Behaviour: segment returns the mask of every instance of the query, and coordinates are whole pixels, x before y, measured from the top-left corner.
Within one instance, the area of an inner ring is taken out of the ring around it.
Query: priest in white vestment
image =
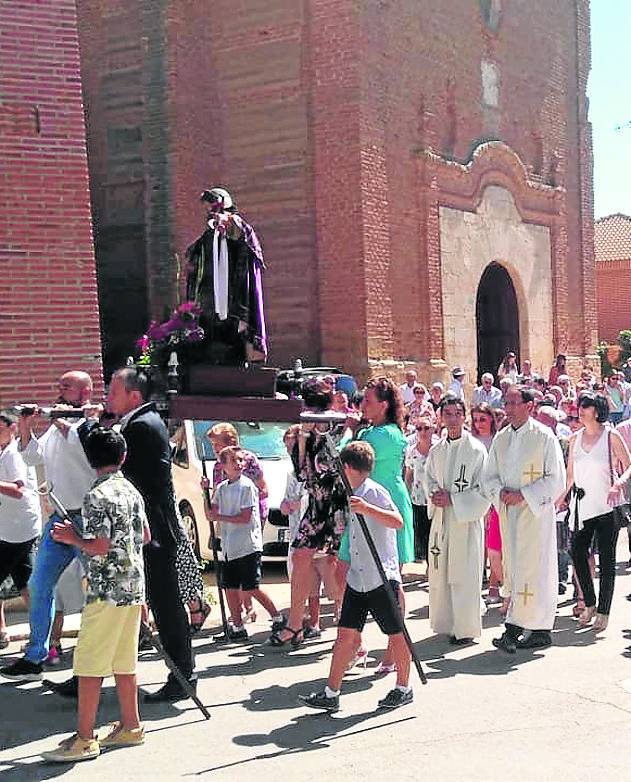
[[[481,635],[482,602],[481,597],[484,545],[483,516],[491,504],[481,489],[481,480],[487,456],[485,446],[464,430],[465,408],[461,399],[447,396],[441,404],[442,422],[448,433],[430,449],[425,467],[425,476],[429,515],[431,522],[428,557],[429,593],[429,618],[432,629],[437,633],[449,635],[451,644],[462,645]]]
[[[502,539],[502,555],[504,574],[502,595],[510,598],[504,634],[493,642],[496,647],[511,654],[518,648],[542,648],[550,645],[557,604],[558,578],[555,513],[555,502],[565,489],[565,466],[559,442],[552,430],[531,418],[535,392],[523,386],[512,386],[506,394],[505,408],[509,425],[496,434],[491,446],[483,480],[486,492],[499,511]]]

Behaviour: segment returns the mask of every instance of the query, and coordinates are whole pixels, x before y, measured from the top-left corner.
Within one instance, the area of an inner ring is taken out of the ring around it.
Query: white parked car
[[[206,433],[217,421],[184,420],[170,426],[171,440],[173,447],[173,477],[176,498],[188,536],[199,559],[212,562],[212,551],[209,545],[209,526],[204,512],[203,495],[200,485],[202,474],[202,458],[206,463],[206,470],[211,483],[216,456]],[[284,496],[291,462],[283,442],[283,435],[290,423],[262,423],[230,422],[237,428],[241,448],[255,453],[260,462],[268,489],[268,520],[263,531],[263,562],[283,561],[287,558],[289,536],[288,519],[279,509]],[[220,531],[217,527],[216,534],[220,537]]]

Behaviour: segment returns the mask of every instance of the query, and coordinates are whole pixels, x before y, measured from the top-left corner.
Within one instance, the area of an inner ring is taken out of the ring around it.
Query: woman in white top
[[[620,434],[606,424],[609,413],[608,401],[600,395],[585,392],[578,401],[579,418],[584,427],[570,438],[567,474],[567,491],[573,484],[575,488],[575,504],[572,516],[575,522],[571,553],[576,573],[584,596],[585,606],[579,618],[581,625],[586,626],[596,614],[593,629],[598,632],[606,629],[613,595],[615,578],[617,530],[612,507],[620,501],[620,491],[631,474],[629,452]],[[599,551],[600,583],[597,609],[593,579],[588,562],[589,550],[595,534]],[[619,464],[623,467],[620,477],[615,476]]]
[[[429,451],[435,439],[434,435],[435,431],[434,414],[419,418],[415,425],[416,435],[415,441],[408,447],[405,457],[405,482],[411,497],[413,514],[415,560],[427,562],[428,545],[429,541],[430,523],[427,513],[427,501],[424,489],[424,477],[425,465]]]

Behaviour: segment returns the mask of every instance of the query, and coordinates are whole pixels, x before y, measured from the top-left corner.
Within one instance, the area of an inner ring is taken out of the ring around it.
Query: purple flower
[[[150,344],[150,339],[148,335],[149,334],[145,334],[136,341],[136,347],[141,353],[145,353],[149,350]]]
[[[200,317],[201,313],[201,308],[196,302],[192,301],[188,301],[183,303],[176,309],[174,314],[181,315],[189,315],[194,318]]]
[[[187,341],[192,343],[199,342],[203,340],[205,335],[204,330],[200,327],[195,328],[197,329],[192,330],[187,333]]]

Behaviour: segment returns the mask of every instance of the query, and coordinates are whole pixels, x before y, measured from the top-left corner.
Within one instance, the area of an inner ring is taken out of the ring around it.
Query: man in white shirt
[[[41,513],[39,499],[36,493],[33,478],[29,479],[27,468],[17,450],[17,418],[6,411],[0,411],[0,585],[10,574],[16,588],[28,606],[29,594],[27,586],[33,568],[34,548],[41,529]],[[10,635],[5,631],[0,629],[0,649],[8,647]]]
[[[494,376],[490,373],[484,373],[481,378],[481,385],[474,389],[472,397],[472,407],[482,403],[486,403],[493,408],[497,408],[501,407],[502,401],[502,394],[500,389],[494,386]]]
[[[79,532],[82,528],[81,510],[83,499],[97,476],[89,464],[81,443],[87,435],[86,418],[70,420],[54,418],[52,424],[41,437],[37,438],[32,434],[37,411],[33,414],[20,416],[19,423],[20,443],[18,447],[27,466],[43,465],[48,483],[64,507]],[[55,522],[62,520],[54,512],[44,527],[41,541],[29,583],[30,597],[29,621],[30,625],[30,638],[24,657],[13,664],[0,669],[0,676],[17,681],[36,681],[42,679],[42,663],[48,655],[50,634],[54,615],[54,590],[60,576],[77,554],[75,547],[53,541],[50,533]],[[90,405],[92,379],[84,372],[72,371],[64,374],[59,381],[59,404],[72,408],[82,408],[92,416],[98,411]]]
[[[397,549],[396,530],[402,527],[403,521],[387,490],[368,477],[374,466],[374,451],[367,442],[353,442],[342,450],[340,457],[353,492],[350,502],[352,511],[363,515],[389,584],[383,583],[356,517],[352,516],[349,527],[350,564],[328,680],[325,690],[298,697],[304,705],[331,713],[339,711],[339,698],[341,683],[347,667],[361,642],[361,634],[369,612],[380,628],[389,638],[396,662],[397,684],[378,704],[378,709],[391,710],[412,702],[413,694],[409,684],[411,656],[404,638],[400,608],[396,616],[390,597],[397,600],[401,580]]]
[[[465,398],[463,380],[465,376],[464,370],[461,367],[457,366],[452,369],[452,379],[448,388],[448,393],[464,401]]]
[[[414,389],[417,384],[417,374],[415,370],[410,370],[405,373],[406,382],[399,387],[403,400],[404,404],[411,404],[414,400]]]

